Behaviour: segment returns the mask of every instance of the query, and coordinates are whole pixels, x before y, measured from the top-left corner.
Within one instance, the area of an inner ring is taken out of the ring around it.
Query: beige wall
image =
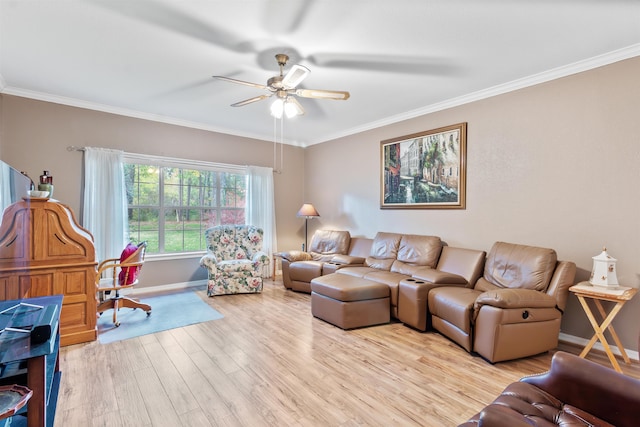
[[[385,231],[439,235],[450,245],[488,250],[496,240],[555,248],[560,258],[576,262],[579,269],[577,280],[588,280],[593,257],[606,245],[610,254],[617,258],[618,278],[621,284],[638,287],[640,267],[640,193],[638,189],[640,182],[640,57],[572,76],[311,147],[305,151],[306,192],[323,217],[309,223],[313,228],[324,227],[347,228],[357,235],[373,237],[377,231]],[[379,210],[380,141],[460,122],[468,122],[467,167],[467,210]],[[638,296],[622,310],[615,324],[626,348],[637,349],[640,301]],[[562,328],[566,334],[590,338],[591,329],[576,299],[571,296]]]
[[[273,166],[273,143],[233,136],[61,105],[12,96],[1,95],[0,159],[17,169],[27,171],[35,181],[43,170],[50,170],[54,178],[54,198],[70,206],[80,221],[81,212],[82,152],[67,152],[67,146],[89,146],[119,149],[130,152],[243,165]],[[282,248],[300,248],[304,238],[302,220],[294,216],[303,201],[303,180],[304,156],[302,148],[285,146],[285,164],[282,174],[274,174],[278,245]],[[147,263],[141,281],[145,286],[178,283],[206,278],[205,270],[198,267],[198,258]]]
[[[294,215],[304,199],[315,204],[322,216],[309,222],[310,232],[319,227],[347,228],[355,235],[373,237],[378,230],[439,235],[450,245],[488,250],[498,240],[556,248],[560,258],[575,261],[579,267],[578,280],[587,280],[592,260],[604,244],[618,260],[618,278],[622,284],[639,287],[640,196],[637,187],[640,182],[640,85],[636,82],[640,71],[640,57],[569,77],[303,149],[286,147],[284,174],[275,176],[279,249],[299,248],[303,238],[304,223]],[[0,159],[36,177],[45,169],[51,170],[56,183],[56,197],[79,211],[82,154],[65,150],[68,145],[120,148],[127,151],[231,163],[271,166],[272,145],[263,142],[14,97],[1,95]],[[380,140],[461,122],[468,122],[467,173],[467,210],[379,210]],[[154,263],[153,275],[146,278],[150,284],[174,283],[203,277],[196,260]],[[636,349],[640,296],[623,309],[615,324],[626,348]],[[564,333],[590,338],[591,330],[575,298],[571,296],[562,327]]]

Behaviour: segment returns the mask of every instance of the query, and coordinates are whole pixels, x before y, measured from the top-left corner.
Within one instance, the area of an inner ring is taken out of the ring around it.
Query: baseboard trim
[[[579,346],[584,348],[588,344],[589,340],[579,337],[560,332],[559,337],[559,341],[570,344]],[[625,351],[629,358],[638,361],[639,359],[639,353],[640,352],[625,348]],[[594,345],[593,349],[600,352],[605,353],[605,349],[599,341]],[[612,352],[616,355],[622,356],[620,350],[617,346],[609,344]]]

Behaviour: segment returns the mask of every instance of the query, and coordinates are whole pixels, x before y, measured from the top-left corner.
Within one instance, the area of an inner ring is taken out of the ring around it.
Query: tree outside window
[[[246,174],[220,171],[191,169],[143,164],[125,163],[125,183],[127,192],[129,233],[131,241],[147,241],[147,253],[176,253],[200,251],[205,249],[204,232],[209,227],[225,224],[245,224],[246,182]]]

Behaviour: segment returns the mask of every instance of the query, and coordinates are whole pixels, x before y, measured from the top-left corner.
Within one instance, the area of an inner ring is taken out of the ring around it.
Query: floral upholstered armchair
[[[206,229],[205,238],[208,253],[201,258],[200,265],[208,270],[208,287],[207,294],[210,296],[227,294],[248,293],[258,293],[262,291],[263,284],[262,273],[269,264],[270,260],[266,253],[262,251],[263,230],[255,226],[247,225],[223,225]]]

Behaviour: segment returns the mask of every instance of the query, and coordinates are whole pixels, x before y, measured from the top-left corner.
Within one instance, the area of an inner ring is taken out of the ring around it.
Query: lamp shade
[[[304,203],[300,209],[297,214],[298,217],[304,217],[308,218],[319,217],[320,215],[316,209],[313,205],[309,203]]]
[[[599,255],[592,257],[593,261],[593,267],[590,279],[590,284],[598,286],[603,286],[617,289],[618,285],[615,266],[617,260],[609,255],[604,247],[603,250]]]

